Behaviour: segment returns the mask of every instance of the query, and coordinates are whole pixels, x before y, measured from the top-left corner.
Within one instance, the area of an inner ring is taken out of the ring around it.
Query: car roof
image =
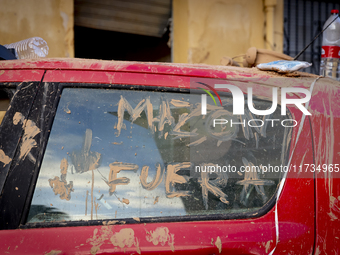
[[[281,74],[271,71],[261,71],[255,67],[251,68],[245,68],[241,67],[198,64],[167,63],[151,62],[139,62],[117,61],[71,58],[42,58],[40,59],[18,60],[12,60],[0,61],[0,70],[61,70],[68,70],[111,71],[137,73],[147,73],[172,75],[207,78],[227,79],[241,81],[252,81],[270,86],[284,87],[297,86],[310,87],[310,84],[319,76],[302,72],[295,72],[287,74]],[[339,87],[340,83],[327,78],[324,79],[327,82]],[[269,78],[281,78],[274,81]]]
[[[90,70],[132,72],[158,73],[195,76],[203,71],[209,71],[211,74],[206,76],[224,76],[227,74],[234,76],[245,77],[280,77],[281,75],[274,72],[262,71],[256,68],[248,68],[229,66],[225,66],[201,64],[166,63],[154,62],[142,62],[120,61],[97,60],[91,59],[69,58],[40,58],[42,59],[15,60],[0,61],[0,69],[44,69],[49,70],[53,69],[66,70]],[[313,76],[315,75],[304,73],[300,73],[296,76]]]

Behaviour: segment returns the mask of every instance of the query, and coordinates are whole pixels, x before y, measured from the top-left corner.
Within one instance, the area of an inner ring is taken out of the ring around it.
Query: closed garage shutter
[[[137,34],[150,36],[161,37],[165,31],[171,14],[171,0],[102,0],[75,0],[75,25],[97,29]]]

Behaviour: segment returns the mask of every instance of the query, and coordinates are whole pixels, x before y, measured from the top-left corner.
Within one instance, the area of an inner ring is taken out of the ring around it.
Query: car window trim
[[[33,105],[34,101],[40,82],[35,81],[31,82],[2,83],[0,83],[8,88],[16,88],[16,91],[11,100],[10,105],[8,109],[0,126],[1,148],[6,154],[10,158],[12,159],[10,163],[3,167],[0,173],[0,206],[1,202],[2,193],[8,174],[11,168],[15,153],[17,149],[20,139],[21,135],[23,131],[19,126],[17,131],[13,135],[9,135],[2,137],[5,132],[13,132],[13,121],[8,118],[13,117],[16,112],[20,112],[23,116],[27,117]],[[22,107],[25,106],[25,108]]]

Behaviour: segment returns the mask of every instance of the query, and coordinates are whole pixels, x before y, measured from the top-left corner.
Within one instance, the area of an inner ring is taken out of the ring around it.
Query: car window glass
[[[252,213],[263,207],[275,195],[281,172],[247,172],[239,170],[255,166],[259,169],[265,165],[279,166],[285,163],[292,128],[281,126],[281,120],[290,118],[280,114],[280,107],[271,115],[266,117],[253,115],[246,109],[244,116],[232,116],[232,102],[229,94],[222,94],[223,107],[214,106],[213,102],[208,102],[208,115],[201,115],[201,95],[164,91],[160,92],[116,89],[65,88],[62,93],[34,192],[27,222],[75,221],[84,220],[203,215],[218,215]],[[211,119],[214,115],[216,119],[230,118],[236,123],[251,119],[253,124],[245,126],[241,124],[212,126]],[[257,109],[268,109],[272,103],[262,100],[253,100]],[[280,120],[275,122],[265,121],[265,118]],[[260,126],[260,120],[266,125]]]

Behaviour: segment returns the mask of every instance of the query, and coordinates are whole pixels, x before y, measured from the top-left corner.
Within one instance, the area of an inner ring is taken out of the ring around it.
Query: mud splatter
[[[122,202],[128,205],[130,203],[129,199],[124,198],[123,197]]]
[[[169,231],[170,230],[166,227],[158,227],[153,231],[147,232],[146,239],[149,242],[151,242],[155,245],[161,244],[163,246],[167,243],[170,247],[173,253],[174,251],[174,234],[170,234]]]
[[[133,245],[136,247],[137,253],[141,254],[141,252],[139,246],[139,242],[137,238],[135,238],[133,229],[129,228],[124,228],[126,229],[122,229],[117,233],[113,234],[110,239],[111,243],[115,246],[117,246],[123,249],[123,248],[127,247],[129,248],[133,246]]]
[[[102,229],[94,229],[93,235],[92,237],[87,239],[85,243],[89,243],[93,246],[92,247],[90,251],[92,255],[96,254],[100,249],[101,245],[103,245],[106,241],[110,239],[110,238],[113,234],[112,230],[110,226],[104,226],[100,228]]]
[[[62,251],[58,250],[53,250],[47,253],[44,254],[46,255],[57,255],[62,253]]]
[[[25,123],[25,118],[20,112],[16,112],[14,116],[13,117],[13,124],[16,125],[20,122],[23,124]]]
[[[144,99],[138,103],[136,107],[133,109],[132,107],[126,99],[122,96],[121,97],[118,104],[118,122],[116,126],[117,127],[117,131],[116,136],[119,137],[122,128],[126,128],[124,124],[124,112],[126,111],[129,113],[130,117],[130,121],[133,123],[140,115],[143,111],[146,113],[149,128],[152,133],[154,132],[153,115],[153,107],[150,101],[150,98]]]
[[[265,244],[266,253],[268,253],[270,249],[271,243],[272,242],[274,241],[270,240]]]
[[[94,172],[95,171],[91,170],[92,174],[91,190],[91,220],[93,220],[93,216],[94,200],[93,192],[94,190]]]
[[[178,171],[190,168],[191,164],[190,162],[182,162],[184,163],[170,164],[168,165],[167,169],[167,173],[165,182],[166,196],[169,198],[177,197],[186,196],[190,195],[190,191],[174,191],[173,184],[176,183],[184,184],[185,183],[189,180],[189,177],[176,174]]]
[[[162,168],[160,164],[158,162],[156,165],[156,174],[154,178],[151,182],[147,183],[148,172],[149,170],[149,166],[143,166],[142,170],[141,171],[140,178],[141,184],[143,188],[150,191],[151,190],[155,189],[162,181],[165,170],[166,169]]]
[[[86,193],[86,197],[85,206],[85,217],[87,215],[87,211],[88,197],[88,193],[89,193],[87,189]]]
[[[316,255],[320,255],[321,253],[321,249],[319,245],[316,249],[315,254]]]
[[[71,114],[71,110],[68,108],[69,104],[69,102],[64,109],[64,112],[68,113],[66,114]]]
[[[139,166],[135,164],[124,163],[120,162],[114,162],[109,165],[110,169],[108,184],[110,188],[109,189],[109,194],[111,195],[115,192],[117,184],[118,185],[126,185],[130,183],[130,179],[126,177],[123,177],[117,178],[117,174],[121,171],[132,171],[136,172],[138,170]]]
[[[117,220],[114,220],[110,221],[103,221],[103,225],[114,225],[120,221]]]
[[[219,251],[220,254],[222,251],[222,243],[220,237],[218,236],[216,240],[215,244]]]
[[[231,128],[227,128],[222,131],[222,130],[215,131],[211,130],[209,133],[209,135],[213,137],[219,141],[225,141],[234,140],[237,136],[239,128],[237,125],[235,125]],[[207,122],[210,123],[210,121],[214,119],[218,119],[222,117],[224,118],[227,116],[228,116],[233,120],[231,121],[236,121],[231,112],[230,112],[226,110],[217,110],[215,111],[209,115]]]
[[[96,202],[96,198],[94,198],[94,207],[95,209],[96,219],[98,219],[97,214],[99,206],[99,203]]]
[[[326,213],[330,216],[331,220],[338,220],[340,213],[340,203],[338,199],[331,195],[329,199],[330,212]]]
[[[256,192],[261,195],[263,202],[265,203],[268,199],[265,193],[263,185],[275,185],[274,181],[270,180],[264,180],[259,178],[258,176],[258,172],[256,171],[245,171],[244,178],[243,180],[235,182],[237,183],[235,184],[243,185],[243,188],[240,195],[240,200],[242,204],[247,205],[247,194],[252,191],[250,189],[249,191],[250,185],[254,185]],[[249,169],[255,169],[255,167],[253,163],[248,161],[246,158],[242,157],[242,161],[245,167],[249,167]]]
[[[154,199],[154,204],[158,203],[159,201],[159,196],[156,196],[155,201]]]
[[[189,102],[173,99],[169,102],[173,105],[173,106],[181,108],[182,107],[190,107],[190,103]]]
[[[187,145],[188,147],[192,146],[196,146],[202,143],[208,139],[206,138],[208,137],[204,136],[199,139]]]
[[[134,220],[140,222],[140,218],[138,217],[133,217]]]
[[[202,189],[202,195],[203,203],[205,207],[206,210],[208,210],[208,192],[210,192],[212,193],[220,199],[220,201],[226,204],[230,203],[229,202],[227,199],[227,195],[218,188],[215,184],[210,181],[209,180],[209,173],[207,172],[203,172],[202,170],[201,174],[201,178],[199,181],[201,185]]]
[[[11,162],[11,158],[6,155],[5,154],[3,150],[0,150],[0,162],[4,163],[3,167],[4,167]]]
[[[55,195],[60,195],[60,199],[64,199],[68,201],[71,199],[71,192],[73,192],[73,184],[72,180],[68,185],[66,178],[67,174],[68,164],[67,159],[63,158],[60,165],[61,173],[60,179],[56,175],[53,179],[49,179],[49,184],[51,188],[52,188]]]
[[[120,145],[124,143],[123,142],[117,143],[119,142],[113,142],[112,144],[116,145]]]
[[[37,147],[37,143],[34,138],[36,135],[40,133],[40,130],[33,121],[29,120],[26,120],[24,116],[19,112],[16,112],[13,118],[13,124],[15,125],[19,125],[17,124],[21,123],[24,129],[24,133],[21,144],[20,149],[19,161],[20,160],[24,160],[28,155],[30,160],[31,160],[34,164],[36,160],[30,153],[31,149]]]
[[[176,139],[189,137],[193,137],[198,135],[194,130],[191,132],[182,131],[181,128],[181,127],[185,125],[189,119],[193,117],[199,116],[201,115],[201,111],[200,104],[199,106],[192,110],[190,114],[186,113],[184,113],[180,115],[177,123],[173,128],[173,130],[169,134],[174,136],[173,139]]]
[[[169,104],[170,103],[166,100],[161,100],[161,103],[159,107],[159,116],[155,118],[155,121],[158,121],[158,127],[159,133],[160,131],[159,137],[163,136],[163,132],[165,124],[167,124],[171,126],[175,123],[175,120],[172,115],[171,112]]]
[[[92,142],[92,130],[90,129],[86,129],[85,136],[82,148],[80,151],[73,151],[71,155],[71,159],[77,173],[81,173],[96,169],[100,166],[101,154],[97,152],[90,151],[91,146]]]

